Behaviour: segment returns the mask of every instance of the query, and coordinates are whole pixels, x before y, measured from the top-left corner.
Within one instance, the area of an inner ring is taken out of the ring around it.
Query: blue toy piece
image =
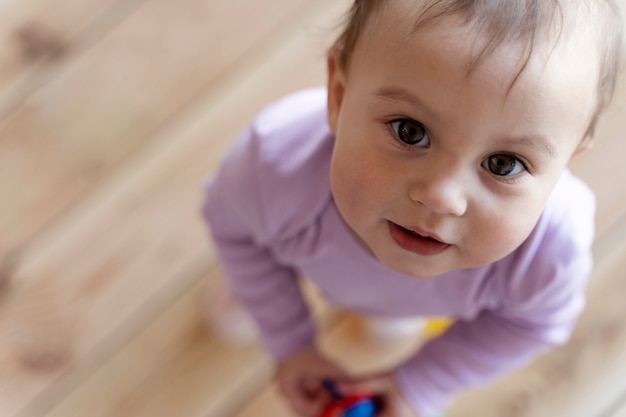
[[[329,379],[325,379],[323,384],[333,398],[333,402],[325,409],[319,417],[375,417],[377,410],[377,405],[373,396],[368,393],[358,393],[345,396],[339,392],[334,381]]]
[[[362,398],[355,403],[351,405],[343,411],[342,417],[373,417],[376,413],[376,409],[374,401],[370,398]]]

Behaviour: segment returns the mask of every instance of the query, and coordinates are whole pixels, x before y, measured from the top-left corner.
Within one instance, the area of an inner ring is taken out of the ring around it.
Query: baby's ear
[[[345,91],[346,78],[346,74],[342,64],[339,62],[335,53],[332,50],[327,57],[328,79],[328,99],[327,103],[328,107],[328,120],[332,133],[336,134],[339,115]]]

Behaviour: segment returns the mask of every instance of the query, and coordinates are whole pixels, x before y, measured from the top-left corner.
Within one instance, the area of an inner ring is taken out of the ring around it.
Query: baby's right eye
[[[404,143],[411,146],[426,148],[430,147],[430,141],[428,133],[425,127],[421,123],[411,119],[398,119],[389,123],[398,139]]]

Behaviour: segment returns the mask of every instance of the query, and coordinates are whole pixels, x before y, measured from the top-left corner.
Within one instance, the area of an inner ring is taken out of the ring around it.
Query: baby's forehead
[[[583,14],[586,9],[581,5],[589,3],[582,0],[542,1],[518,0],[511,2],[496,0],[460,1],[456,0],[389,0],[379,3],[365,30],[371,36],[387,32],[391,27],[400,28],[408,39],[418,36],[429,36],[435,44],[442,38],[457,36],[470,41],[472,54],[467,64],[468,76],[486,59],[503,51],[509,54],[513,50],[518,51],[518,77],[533,59],[547,64],[554,53],[575,53],[581,59],[589,59],[599,64],[601,51],[599,25],[589,13]],[[427,30],[438,25],[444,20],[448,22],[447,26],[457,29],[449,32]],[[531,12],[527,9],[530,3],[537,5]]]
[[[377,3],[372,9],[372,21],[404,26],[411,34],[445,17],[453,17],[458,19],[459,24],[467,26],[468,30],[489,38],[497,45],[514,41],[531,42],[556,42],[563,37],[598,26],[596,13],[590,13],[595,0],[562,0],[558,1],[532,0],[517,0],[513,1],[491,0],[385,0]]]

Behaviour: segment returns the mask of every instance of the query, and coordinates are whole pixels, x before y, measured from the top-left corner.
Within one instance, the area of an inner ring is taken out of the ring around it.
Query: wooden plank
[[[315,22],[325,22],[343,10],[340,3],[328,0],[307,6],[300,17],[289,22],[290,36],[279,36],[274,44],[253,55],[236,71],[226,76],[191,110],[161,131],[151,146],[102,181],[92,195],[73,211],[71,217],[59,222],[30,246],[27,255],[17,267],[8,301],[10,314],[0,317],[0,415],[40,416],[75,386],[76,381],[96,367],[143,325],[145,318],[159,314],[159,299],[169,299],[198,278],[198,271],[209,268],[214,259],[206,241],[205,231],[198,214],[202,177],[215,167],[226,147],[245,122],[268,100],[302,87],[319,84],[323,79],[323,62],[318,58],[323,54],[325,42],[300,27]],[[11,329],[22,329],[11,337]]]
[[[89,192],[115,167],[130,154],[146,146],[154,146],[154,132],[196,98],[201,90],[220,82],[240,58],[253,53],[255,46],[292,23],[305,0],[272,0],[271,4],[258,0],[240,0],[229,2],[198,0],[154,0],[148,2],[84,55],[62,68],[50,82],[29,97],[17,111],[0,128],[0,200],[12,203],[0,205],[0,254],[25,252],[30,240]],[[243,25],[236,25],[242,10],[255,16]]]
[[[0,119],[4,119],[19,102],[49,75],[53,68],[58,67],[86,48],[90,43],[99,38],[144,0],[125,1],[117,0],[52,0],[44,2],[32,0],[9,0],[3,1],[0,8]]]
[[[271,361],[256,344],[236,345],[225,344],[206,327],[206,322],[202,314],[207,293],[221,281],[221,271],[215,270],[189,291],[90,378],[84,382],[49,413],[44,417],[64,417],[88,415],[92,417],[168,417],[173,415],[188,417],[196,416],[225,417],[230,416],[239,408],[270,379],[272,372]],[[328,307],[309,285],[305,289],[309,300],[314,307],[314,315],[322,327],[332,326],[336,319],[336,313]],[[92,404],[99,404],[96,410]]]
[[[284,417],[296,417],[295,412],[290,409],[288,405],[284,400],[281,395],[276,384],[272,383],[267,386],[255,399],[255,400],[249,403],[238,413],[233,416],[236,417],[252,417],[261,416]]]
[[[46,417],[63,417],[88,415],[93,417],[124,416],[140,417],[144,415],[157,416],[171,416],[216,415],[213,411],[207,414],[207,410],[217,409],[235,394],[238,400],[244,398],[242,391],[269,378],[269,361],[255,345],[233,347],[224,345],[208,331],[202,316],[202,304],[211,285],[219,279],[219,271],[214,271],[211,275],[204,278],[200,284],[196,285],[104,366],[50,412]]]

